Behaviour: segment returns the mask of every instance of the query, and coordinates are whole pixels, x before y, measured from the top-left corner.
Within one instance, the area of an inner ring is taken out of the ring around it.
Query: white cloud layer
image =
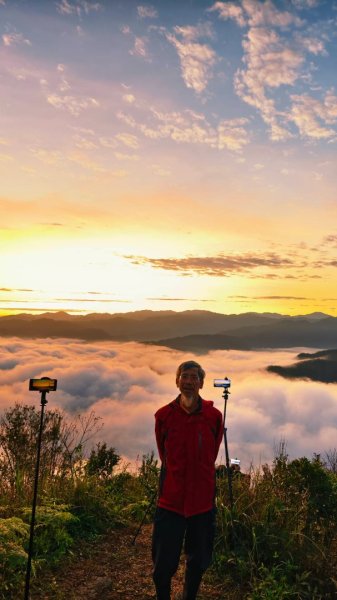
[[[233,381],[227,411],[228,440],[231,457],[238,456],[246,469],[252,462],[256,466],[273,458],[274,450],[282,438],[286,440],[288,452],[292,458],[305,455],[311,457],[314,452],[322,453],[336,446],[337,410],[337,386],[301,381],[291,382],[265,372],[265,367],[270,364],[290,364],[299,350],[250,352],[228,351],[214,351],[202,356],[189,355],[162,347],[146,346],[135,343],[85,343],[74,340],[26,340],[0,338],[0,411],[12,406],[15,402],[33,404],[39,408],[39,395],[28,391],[28,381],[30,377],[49,376],[58,379],[58,391],[49,394],[47,408],[59,408],[70,414],[94,411],[102,419],[105,425],[98,436],[133,463],[138,456],[155,449],[154,430],[154,412],[176,396],[175,372],[179,363],[191,357],[202,364],[207,374],[202,396],[213,401],[222,412],[223,406],[220,390],[213,389],[213,378],[227,376]],[[222,446],[218,458],[219,462],[224,462],[224,450]]]

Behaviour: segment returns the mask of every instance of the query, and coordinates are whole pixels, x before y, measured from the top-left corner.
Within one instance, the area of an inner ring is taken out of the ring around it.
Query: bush
[[[13,517],[6,519],[0,519],[0,596],[1,600],[7,600],[12,597],[17,597],[18,591],[22,589],[26,570],[27,556],[24,546],[28,540],[29,534],[29,526],[17,517]]]
[[[112,477],[113,469],[120,461],[120,456],[118,455],[113,447],[107,448],[107,443],[97,443],[95,448],[92,449],[87,464],[86,462],[85,471],[89,476],[94,476],[106,480]]]
[[[33,558],[38,562],[44,561],[51,565],[56,564],[69,550],[73,544],[76,533],[76,526],[78,522],[78,518],[71,513],[68,506],[64,505],[48,506],[43,506],[37,507],[34,531]],[[31,508],[26,508],[22,510],[23,520],[30,521],[31,513]]]
[[[78,535],[82,537],[89,537],[94,536],[112,527],[116,526],[119,521],[119,513],[120,505],[115,496],[111,491],[110,485],[93,479],[85,478],[76,482],[71,499],[72,512],[78,519]]]
[[[228,496],[225,484],[218,490],[218,535],[215,546],[214,566],[220,577],[230,576],[235,582],[250,589],[250,600],[290,598],[326,599],[335,598],[337,593],[337,584],[334,578],[337,564],[337,476],[327,469],[316,455],[312,461],[302,458],[290,462],[283,453],[276,458],[271,468],[267,466],[254,473],[249,487],[234,479],[233,490],[235,501],[233,510],[228,510]]]

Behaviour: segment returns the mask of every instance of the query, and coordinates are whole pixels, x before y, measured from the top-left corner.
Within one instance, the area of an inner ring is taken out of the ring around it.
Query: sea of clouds
[[[213,378],[228,376],[232,382],[227,408],[228,441],[230,456],[240,458],[244,469],[271,461],[281,440],[285,440],[287,452],[291,458],[302,456],[312,457],[314,452],[323,454],[337,445],[337,385],[305,381],[289,381],[264,370],[270,364],[286,365],[294,362],[297,353],[304,349],[252,351],[214,351],[201,355],[131,342],[127,343],[103,342],[89,343],[76,340],[60,339],[26,340],[15,338],[0,338],[0,413],[17,403],[40,406],[40,394],[27,391],[29,379],[33,377],[49,376],[58,380],[58,391],[49,394],[47,408],[59,408],[72,418],[79,413],[83,415],[92,411],[101,419],[104,426],[91,442],[104,441],[134,466],[144,453],[155,450],[154,427],[154,414],[156,410],[176,397],[175,372],[179,363],[191,358],[201,363],[207,374],[202,394],[205,399],[213,399],[216,407],[223,411],[222,389],[213,388]],[[225,462],[224,446],[219,451],[218,462]]]

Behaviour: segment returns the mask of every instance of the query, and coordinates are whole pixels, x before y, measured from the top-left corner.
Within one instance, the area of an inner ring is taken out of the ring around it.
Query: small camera
[[[57,387],[57,381],[56,379],[52,379],[48,377],[41,377],[43,378],[38,378],[30,379],[29,384],[29,391],[36,391],[43,392],[56,391]]]
[[[214,387],[220,387],[226,389],[228,389],[231,385],[231,380],[226,377],[222,379],[214,379],[214,384],[213,382]]]

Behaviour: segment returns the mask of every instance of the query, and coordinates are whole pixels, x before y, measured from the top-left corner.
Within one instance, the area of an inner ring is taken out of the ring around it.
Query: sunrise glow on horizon
[[[61,311],[77,314],[97,313],[122,313],[139,310],[207,310],[220,313],[271,312],[293,315],[320,311],[337,317],[337,209],[336,196],[337,88],[337,3],[320,0],[153,1],[63,0],[0,0],[1,33],[0,42],[1,127],[0,132],[0,257],[0,315]]]

